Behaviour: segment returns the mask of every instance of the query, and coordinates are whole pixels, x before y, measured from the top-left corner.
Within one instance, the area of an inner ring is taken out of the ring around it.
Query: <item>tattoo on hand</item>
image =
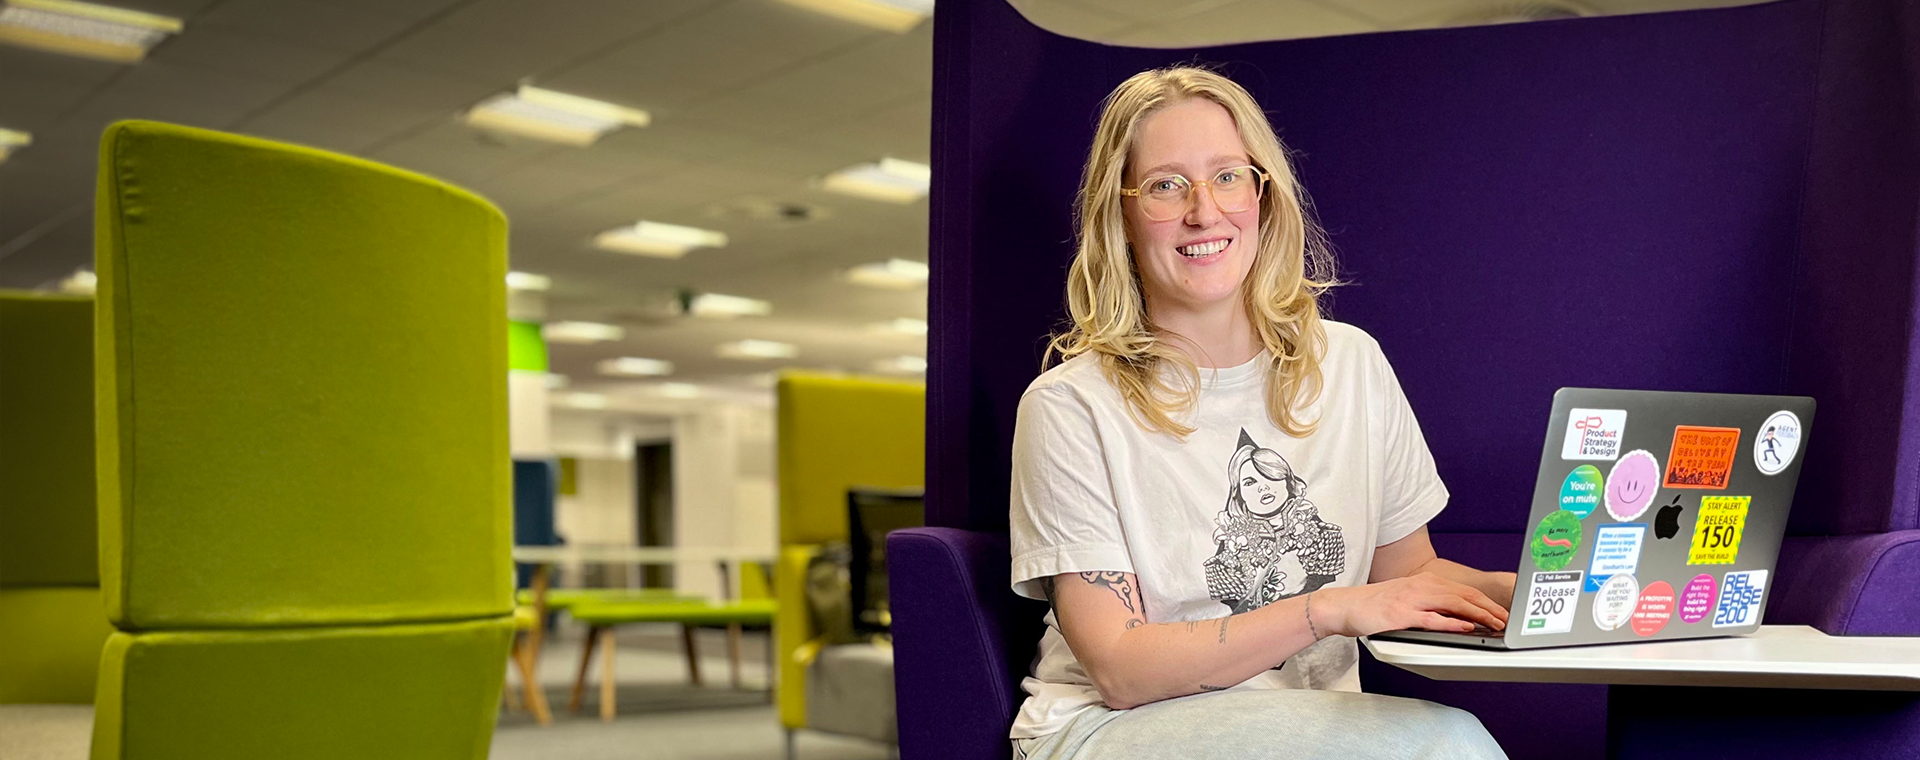
[[[1201,690],[1206,691],[1223,691],[1228,689],[1229,687],[1205,684],[1203,683],[1198,685]]]
[[[1104,571],[1096,572],[1083,572],[1079,574],[1087,583],[1107,587],[1121,599],[1129,612],[1136,612],[1132,601],[1133,589],[1122,572]]]
[[[1232,616],[1221,617],[1221,622],[1218,637],[1218,643],[1223,644],[1226,642],[1228,624]]]

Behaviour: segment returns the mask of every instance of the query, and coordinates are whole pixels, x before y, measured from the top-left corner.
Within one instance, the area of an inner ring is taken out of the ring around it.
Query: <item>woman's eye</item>
[[[1174,192],[1180,189],[1181,183],[1171,179],[1162,179],[1152,183],[1150,190],[1156,193],[1165,193]]]
[[[1215,184],[1222,185],[1228,185],[1233,184],[1239,181],[1241,177],[1241,170],[1230,170],[1219,175],[1215,180]]]

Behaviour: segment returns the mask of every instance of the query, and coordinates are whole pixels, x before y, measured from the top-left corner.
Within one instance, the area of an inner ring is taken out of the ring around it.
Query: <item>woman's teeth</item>
[[[1216,240],[1210,242],[1191,245],[1178,248],[1178,252],[1182,255],[1191,258],[1198,258],[1217,253],[1223,250],[1231,242],[1227,240]]]

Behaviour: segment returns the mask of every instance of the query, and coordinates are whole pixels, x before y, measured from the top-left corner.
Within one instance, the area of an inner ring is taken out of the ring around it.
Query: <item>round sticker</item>
[[[1530,547],[1533,558],[1539,569],[1546,571],[1559,571],[1570,563],[1578,549],[1582,538],[1581,518],[1568,510],[1556,510],[1542,519],[1534,532]]]
[[[1649,585],[1640,592],[1631,620],[1631,627],[1638,636],[1647,637],[1659,632],[1666,625],[1673,615],[1675,604],[1674,590],[1669,583],[1658,581]]]
[[[1636,579],[1631,575],[1622,573],[1611,576],[1595,595],[1592,610],[1593,621],[1602,631],[1611,631],[1619,628],[1629,620],[1633,613],[1638,599],[1639,589]]]
[[[1761,426],[1755,440],[1754,457],[1757,469],[1765,475],[1775,475],[1783,471],[1793,462],[1800,444],[1801,434],[1801,423],[1792,411],[1783,410],[1774,413]]]
[[[1572,470],[1563,483],[1559,502],[1561,509],[1571,512],[1583,520],[1590,515],[1598,505],[1601,497],[1603,479],[1599,470],[1591,465],[1582,465]]]
[[[1652,454],[1645,450],[1635,450],[1623,456],[1613,467],[1606,479],[1605,492],[1607,510],[1615,519],[1624,521],[1635,519],[1644,512],[1653,501],[1660,484],[1661,472],[1658,462]]]
[[[1705,619],[1714,608],[1716,589],[1716,583],[1714,577],[1708,574],[1700,574],[1693,578],[1682,590],[1679,601],[1680,616],[1683,623],[1697,623]]]

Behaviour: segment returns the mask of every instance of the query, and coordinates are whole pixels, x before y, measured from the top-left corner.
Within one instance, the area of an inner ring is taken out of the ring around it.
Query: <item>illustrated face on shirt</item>
[[[1280,512],[1287,502],[1284,478],[1270,478],[1250,459],[1239,467],[1237,485],[1241,502],[1246,505],[1250,513],[1259,518],[1271,518]]]

